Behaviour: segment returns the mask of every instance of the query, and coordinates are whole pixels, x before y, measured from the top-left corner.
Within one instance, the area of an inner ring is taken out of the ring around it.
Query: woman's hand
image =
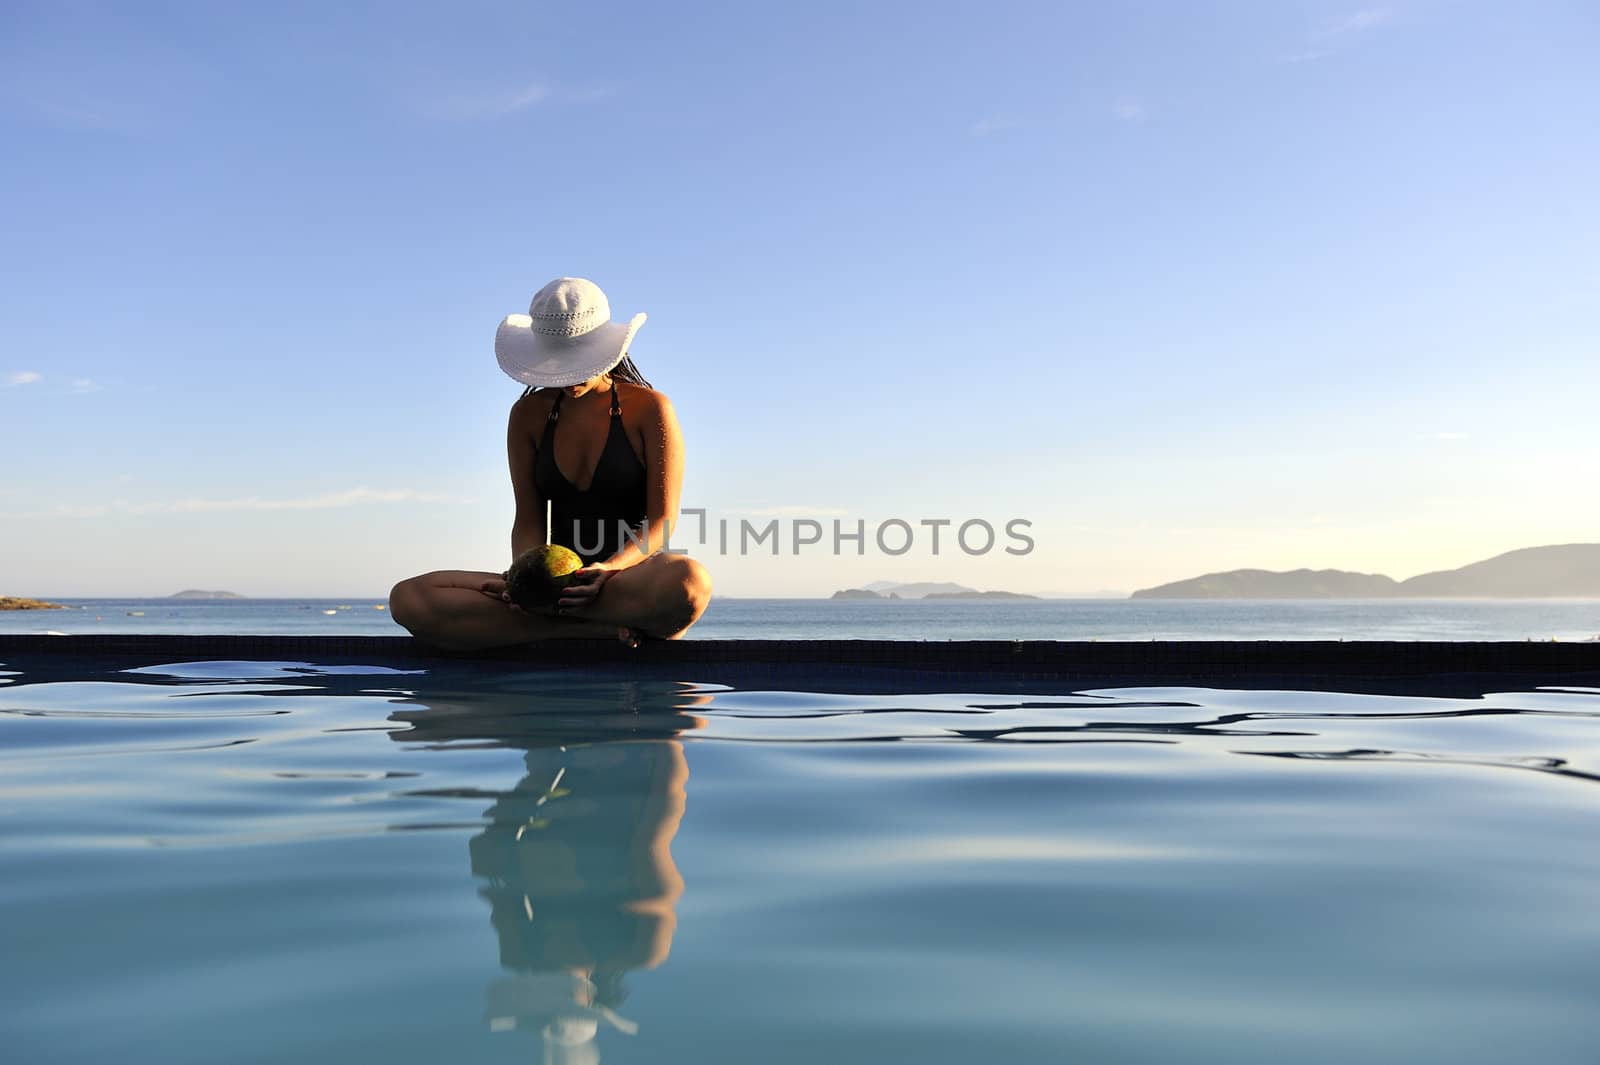
[[[581,616],[595,602],[607,580],[611,577],[614,571],[594,563],[574,571],[569,582],[563,589],[557,602],[557,613],[564,616]]]
[[[479,585],[479,591],[486,596],[506,604],[511,611],[517,613],[526,613],[521,607],[511,600],[508,590],[507,581],[507,574],[503,574],[499,577],[486,580]]]

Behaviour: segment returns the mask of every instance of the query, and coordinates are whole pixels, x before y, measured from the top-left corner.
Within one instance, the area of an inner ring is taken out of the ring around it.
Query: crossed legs
[[[608,577],[597,599],[578,616],[523,613],[481,590],[483,583],[501,578],[499,573],[454,570],[436,571],[403,580],[394,586],[390,596],[390,616],[420,640],[451,650],[476,650],[558,638],[613,638],[623,629],[631,629],[647,637],[674,639],[679,637],[704,613],[712,586],[706,568],[687,556],[659,553]]]

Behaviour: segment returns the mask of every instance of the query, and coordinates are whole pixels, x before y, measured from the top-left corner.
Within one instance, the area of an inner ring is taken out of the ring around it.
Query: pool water
[[[187,662],[125,670],[52,656],[0,672],[0,1042],[6,1062],[1048,1062],[1590,1062],[1599,1043],[1600,688],[1530,685],[1478,692],[1395,694],[1157,686],[1086,689],[1000,679],[884,684],[785,673],[729,684],[475,664]]]

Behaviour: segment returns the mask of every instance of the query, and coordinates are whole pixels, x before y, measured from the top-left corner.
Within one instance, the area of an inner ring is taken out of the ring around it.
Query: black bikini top
[[[546,422],[535,463],[534,481],[542,496],[554,503],[581,502],[583,511],[589,514],[636,520],[644,515],[646,504],[646,470],[629,443],[622,419],[616,384],[613,379],[608,434],[587,489],[580,490],[567,479],[556,463],[553,444],[564,393],[558,391]]]

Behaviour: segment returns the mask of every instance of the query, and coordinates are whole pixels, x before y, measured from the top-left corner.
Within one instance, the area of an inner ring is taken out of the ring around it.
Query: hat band
[[[530,314],[530,329],[535,333],[546,336],[572,338],[588,333],[609,319],[609,308],[593,306],[580,311],[564,313]],[[601,319],[600,323],[591,322],[598,315]]]

